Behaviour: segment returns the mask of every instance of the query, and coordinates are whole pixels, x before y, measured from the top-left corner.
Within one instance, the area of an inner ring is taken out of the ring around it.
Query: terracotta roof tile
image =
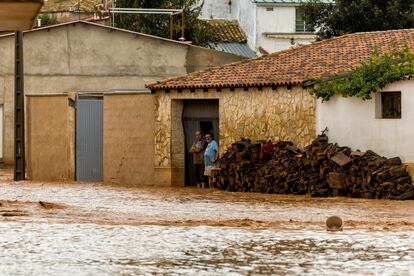
[[[211,37],[209,40],[213,42],[230,42],[245,43],[247,40],[244,34],[239,27],[237,20],[208,20],[206,21],[211,31]]]
[[[41,12],[73,12],[79,9],[84,12],[96,12],[97,10],[96,6],[102,2],[99,0],[47,0],[49,1],[44,1],[43,8],[42,6]]]
[[[231,87],[262,86],[271,86],[293,84],[301,84],[308,79],[334,75],[347,72],[359,65],[361,61],[367,60],[374,52],[376,48],[381,53],[403,48],[406,44],[414,54],[414,29],[400,30],[350,34],[339,37],[314,43],[309,45],[301,46],[258,58],[246,60],[222,66],[173,78],[172,78],[146,86],[152,90],[196,88]]]

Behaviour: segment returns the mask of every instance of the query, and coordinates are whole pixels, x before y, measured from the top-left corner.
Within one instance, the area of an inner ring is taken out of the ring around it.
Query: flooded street
[[[15,183],[4,177],[0,181],[0,240],[1,250],[0,274],[26,275],[55,274],[63,275],[164,274],[236,275],[267,274],[380,275],[414,275],[414,202],[336,198],[317,199],[304,196],[292,196],[232,193],[215,190],[188,188],[121,187],[90,183],[43,183],[23,182]],[[326,232],[325,219],[331,215],[340,215],[344,221],[344,232]]]

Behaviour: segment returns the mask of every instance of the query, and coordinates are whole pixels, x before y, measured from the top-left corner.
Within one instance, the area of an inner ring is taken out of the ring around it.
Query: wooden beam
[[[32,28],[35,19],[42,6],[43,2],[42,0],[22,1],[16,1],[10,0],[8,1],[0,0],[0,31],[14,31],[27,30]]]

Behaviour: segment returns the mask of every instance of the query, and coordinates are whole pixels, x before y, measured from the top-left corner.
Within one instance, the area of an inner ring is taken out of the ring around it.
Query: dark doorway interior
[[[192,154],[189,151],[194,141],[194,135],[197,130],[200,130],[204,135],[208,133],[212,134],[217,143],[218,142],[219,132],[219,104],[218,100],[184,100],[183,123],[185,138],[185,186],[191,186],[195,185],[195,174]]]
[[[208,133],[210,134],[214,134],[213,126],[213,122],[211,121],[200,121],[200,129],[201,131],[204,135]]]

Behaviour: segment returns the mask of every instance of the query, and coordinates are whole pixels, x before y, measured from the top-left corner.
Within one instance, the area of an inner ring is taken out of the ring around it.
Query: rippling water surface
[[[414,275],[414,232],[385,233],[362,231],[349,231],[341,233],[329,233],[322,231],[303,231],[253,230],[236,228],[144,226],[135,227],[127,226],[102,226],[83,224],[50,224],[0,223],[1,262],[0,267],[0,274],[44,274],[65,275],[155,274],[224,274],[228,275],[259,274],[301,274],[305,273],[331,275],[339,274],[360,275]]]
[[[38,183],[28,182],[16,183],[4,179],[0,184],[0,275],[140,275],[144,274],[237,275],[299,275],[303,274],[324,275],[414,275],[414,202],[339,198],[316,199],[302,196],[289,196],[231,193],[213,190],[144,187],[138,188],[76,183]],[[331,215],[340,215],[345,221],[344,232],[326,232],[324,227],[325,219]]]

